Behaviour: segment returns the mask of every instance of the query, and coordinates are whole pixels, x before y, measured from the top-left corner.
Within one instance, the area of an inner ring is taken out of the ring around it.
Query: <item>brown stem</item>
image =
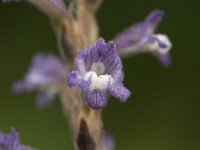
[[[61,53],[68,61],[69,70],[70,72],[73,66],[73,62],[79,51],[84,48],[88,47],[95,42],[98,37],[98,27],[94,15],[102,0],[76,0],[77,10],[68,10],[63,3],[56,4],[53,0],[33,0],[29,3],[31,3],[43,12],[49,17],[52,22],[55,32],[57,36],[59,48]],[[101,110],[93,110],[88,107],[85,102],[82,98],[80,89],[76,88],[71,88],[67,87],[65,83],[61,83],[59,87],[60,87],[60,94],[65,115],[69,118],[69,121],[71,126],[74,144],[77,150],[103,150],[101,143],[101,138],[103,126],[101,114]],[[73,11],[77,11],[79,17],[75,19],[73,16]]]
[[[77,137],[76,141],[78,149],[81,150],[95,150],[96,148],[96,144],[93,137],[90,134],[89,129],[88,131],[88,126],[84,119],[82,118],[80,122],[80,127]]]
[[[101,111],[99,110],[93,110],[88,107],[84,102],[81,97],[80,90],[77,88],[72,88],[65,87],[64,84],[61,88],[62,90],[61,95],[64,111],[69,120],[72,131],[73,139],[75,146],[77,150],[101,150],[101,141],[102,129],[103,123],[102,125]]]

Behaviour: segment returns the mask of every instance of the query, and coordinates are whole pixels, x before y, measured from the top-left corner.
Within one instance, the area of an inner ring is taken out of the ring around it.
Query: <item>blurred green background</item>
[[[169,68],[165,68],[153,57],[147,54],[135,56],[124,60],[125,84],[134,93],[127,103],[121,104],[112,97],[108,106],[104,109],[103,114],[105,128],[114,134],[117,145],[117,150],[196,150],[200,149],[200,83],[200,52],[199,43],[200,12],[197,0],[165,0],[104,0],[101,8],[97,14],[101,36],[108,40],[113,38],[118,32],[132,24],[143,19],[150,11],[156,8],[164,10],[166,14],[164,19],[157,30],[158,33],[166,33],[170,38],[173,44],[173,48],[171,52],[173,63]],[[35,93],[25,93],[17,95],[13,94],[11,88],[13,82],[22,78],[29,66],[31,58],[36,52],[53,52],[58,54],[55,36],[47,17],[30,5],[23,2],[24,3],[0,4],[0,109],[0,131],[8,132],[11,126],[15,127],[20,134],[22,143],[43,150],[72,150],[73,148],[68,122],[63,115],[58,97],[53,105],[43,111],[38,111],[35,105]]]

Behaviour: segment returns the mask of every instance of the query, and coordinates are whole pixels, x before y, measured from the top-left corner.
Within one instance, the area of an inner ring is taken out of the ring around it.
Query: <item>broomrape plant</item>
[[[66,2],[63,0],[24,0],[37,8],[42,12],[48,16],[56,33],[58,44],[62,59],[52,54],[43,54],[39,53],[34,56],[30,67],[23,79],[14,83],[13,90],[17,93],[27,91],[37,91],[36,106],[43,109],[53,102],[54,97],[57,93],[60,97],[65,114],[69,120],[71,127],[74,145],[76,150],[113,150],[115,146],[112,136],[104,131],[101,114],[103,109],[108,103],[109,96],[114,96],[121,102],[126,102],[131,95],[132,91],[127,89],[123,83],[124,75],[121,57],[126,57],[142,53],[149,53],[156,57],[163,65],[168,66],[171,62],[169,52],[172,46],[170,41],[166,34],[155,34],[155,29],[158,24],[163,18],[164,12],[160,10],[154,10],[142,21],[131,26],[119,34],[107,43],[98,33],[98,25],[94,16],[101,3],[101,0],[73,0]],[[0,133],[0,150],[32,150],[32,148],[21,146],[19,135],[12,127],[9,134]],[[2,0],[3,3],[18,2],[21,0]]]

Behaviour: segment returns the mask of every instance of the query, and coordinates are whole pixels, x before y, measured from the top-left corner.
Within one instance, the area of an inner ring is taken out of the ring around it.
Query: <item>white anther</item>
[[[108,88],[108,84],[112,84],[113,83],[113,79],[112,79],[111,75],[103,75],[97,76],[96,72],[92,71],[88,72],[85,74],[85,80],[89,80],[90,78],[91,82],[90,87],[89,86],[90,90],[97,89],[102,90],[106,90]]]

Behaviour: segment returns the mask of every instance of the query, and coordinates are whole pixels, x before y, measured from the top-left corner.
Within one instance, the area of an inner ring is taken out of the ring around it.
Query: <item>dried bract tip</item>
[[[88,130],[88,128],[87,124],[84,119],[81,119],[80,124],[80,128],[77,138],[77,142],[78,150],[95,150],[96,146],[95,142],[93,138],[90,134]]]
[[[60,34],[60,38],[59,43],[60,41],[60,47],[61,53],[64,57],[65,58],[70,62],[74,62],[73,61],[77,52],[75,49],[75,46],[73,42],[72,43],[72,39],[69,39],[67,31],[65,27],[66,26],[63,26]]]
[[[78,1],[78,5],[82,5],[88,10],[94,12],[98,9],[102,2],[102,0],[76,0]]]

